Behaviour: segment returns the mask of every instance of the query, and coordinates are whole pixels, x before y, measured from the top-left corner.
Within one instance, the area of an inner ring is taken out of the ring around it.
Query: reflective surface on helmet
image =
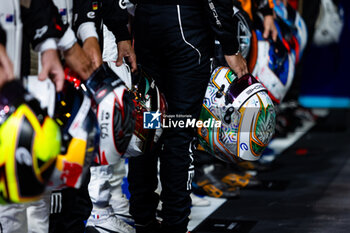
[[[198,128],[199,141],[201,146],[207,151],[216,157],[226,162],[233,162],[240,159],[249,160],[257,160],[271,139],[274,132],[275,122],[275,110],[272,101],[269,97],[264,87],[251,75],[246,75],[239,79],[226,67],[218,67],[213,73],[206,92],[200,117],[201,121],[210,120],[218,120],[222,122],[221,127],[213,127],[213,125],[205,126]]]
[[[228,103],[233,103],[234,100],[245,90],[251,85],[256,83],[260,83],[252,76],[253,75],[247,74],[238,79],[235,79],[230,85],[226,94],[226,99]]]
[[[95,162],[101,164],[114,164],[119,161],[126,151],[133,134],[135,125],[134,112],[134,105],[132,101],[132,97],[124,83],[119,77],[107,64],[103,63],[90,77],[87,81],[86,84],[88,91],[96,104],[97,110],[96,114],[101,132],[98,156],[95,157]]]
[[[142,67],[138,67],[139,73],[133,77],[133,82],[134,84],[131,91],[134,96],[133,100],[135,107],[136,118],[134,134],[129,145],[126,155],[126,157],[133,157],[138,156],[148,151],[152,150],[154,145],[158,140],[162,133],[162,129],[145,129],[143,125],[143,117],[144,112],[156,112],[158,109],[161,114],[161,125],[163,122],[163,118],[167,111],[167,104],[164,95],[160,92],[153,79],[144,71]]]
[[[21,84],[11,83],[7,90],[1,93],[1,107],[0,112],[3,111],[7,112],[7,106],[12,105],[14,110],[0,126],[0,202],[12,202],[19,203],[37,200],[43,192],[51,175],[56,157],[59,152],[61,139],[59,129],[55,122],[40,108],[40,104],[24,90]],[[16,101],[11,101],[11,95],[16,95]],[[6,92],[12,93],[8,96]],[[18,105],[21,101],[23,103]]]
[[[247,58],[249,54],[251,45],[251,38],[252,36],[249,16],[243,11],[243,12],[238,9],[239,8],[234,7],[234,13],[235,11],[233,18],[234,21],[237,26],[237,36],[239,43],[239,50],[243,57]]]

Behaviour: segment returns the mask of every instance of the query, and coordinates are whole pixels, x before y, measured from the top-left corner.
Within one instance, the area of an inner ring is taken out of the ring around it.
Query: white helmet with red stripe
[[[289,52],[279,37],[276,42],[271,39],[267,40],[264,39],[260,30],[255,30],[256,42],[252,46],[252,53],[255,54],[249,61],[249,65],[252,71],[253,76],[257,78],[265,87],[268,91],[270,96],[276,103],[280,103],[284,98],[292,83],[294,77],[295,69],[295,55]]]
[[[107,64],[103,64],[94,72],[86,83],[86,87],[91,94],[96,103],[97,107],[96,115],[100,129],[100,138],[99,155],[95,161],[103,165],[114,164],[118,162],[124,155],[128,147],[129,143],[134,131],[135,123],[133,97],[126,87],[123,81],[109,68]]]

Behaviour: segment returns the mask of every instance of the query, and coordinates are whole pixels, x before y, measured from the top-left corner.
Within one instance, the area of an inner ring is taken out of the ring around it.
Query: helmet
[[[5,84],[0,93],[0,203],[20,203],[33,201],[39,199],[45,188],[54,168],[56,158],[60,151],[61,137],[59,128],[53,119],[47,116],[47,113],[40,108],[39,102],[26,92],[22,85],[15,81]]]
[[[233,7],[234,14],[233,17],[234,24],[237,25],[237,38],[239,42],[239,50],[242,56],[246,59],[247,59],[250,53],[251,42],[252,32],[252,28],[250,19],[246,12],[237,8],[238,7]],[[227,66],[227,64],[224,58],[224,56],[220,42],[216,40],[215,43],[215,61],[216,65],[223,65]]]
[[[95,158],[95,162],[104,165],[117,163],[125,154],[134,131],[135,123],[133,96],[127,89],[123,81],[119,78],[117,74],[110,69],[107,64],[104,63],[93,73],[86,83],[88,91],[95,101],[97,107],[96,114],[100,130],[101,130],[100,137],[99,156]]]
[[[235,24],[236,26],[237,24],[237,35],[239,43],[239,46],[240,52],[244,58],[248,57],[250,51],[251,41],[252,34],[251,33],[252,30],[251,23],[249,16],[242,10],[237,9],[239,8],[233,7],[234,11],[233,19]]]
[[[62,136],[62,143],[61,152],[57,159],[55,169],[51,181],[51,185],[55,188],[71,187],[79,189],[87,175],[91,163],[98,147],[99,131],[96,117],[91,108],[91,100],[86,96],[84,94],[81,89],[77,90],[72,84],[66,81],[62,92],[58,93],[57,92],[54,118],[60,127]]]
[[[288,53],[293,52],[295,55],[295,50],[297,47],[297,45],[295,45],[293,40],[294,38],[293,32],[291,27],[287,24],[280,18],[276,18],[275,21],[275,25],[278,33],[278,37],[279,39],[285,47]]]
[[[307,44],[308,37],[308,33],[305,22],[301,16],[297,11],[292,11],[295,13],[294,26],[296,30],[293,30],[294,36],[296,37],[299,47],[299,53],[300,53],[298,61],[301,58]],[[289,6],[291,9],[293,8]]]
[[[270,96],[275,102],[280,103],[284,97],[288,90],[292,82],[294,75],[295,69],[295,65],[294,58],[293,54],[288,52],[285,46],[282,41],[278,38],[276,42],[270,39],[266,41],[262,36],[261,30],[256,30],[255,33],[257,39],[255,44],[252,47],[252,53],[256,55],[254,59],[249,59],[250,67],[254,67],[252,73],[265,87],[268,91]],[[254,64],[253,66],[250,64]]]
[[[277,16],[283,19],[287,19],[288,17],[288,12],[286,7],[282,1],[276,2],[278,1],[274,0],[273,1],[274,8],[273,9],[276,14],[276,16]]]
[[[276,115],[274,106],[265,89],[252,75],[246,75],[238,79],[234,73],[227,67],[218,67],[213,72],[206,92],[200,117],[202,121],[217,121],[221,122],[221,126],[211,123],[207,124],[203,123],[203,127],[198,127],[198,136],[201,147],[218,158],[226,162],[233,162],[240,159],[247,160],[257,160],[273,136],[275,127],[275,119]]]
[[[118,77],[124,82],[125,86],[129,89],[131,89],[132,84],[131,83],[132,80],[131,75],[130,67],[126,64],[125,63],[121,64],[123,65],[117,66],[115,61],[111,62],[112,61],[109,61],[105,62]]]
[[[134,80],[133,81],[134,85],[131,91],[134,96],[134,101],[136,113],[136,120],[134,133],[126,153],[128,157],[134,157],[142,154],[151,150],[153,146],[158,140],[162,133],[162,128],[156,129],[144,129],[143,124],[144,116],[144,112],[160,112],[162,118],[166,114],[167,108],[167,104],[164,96],[155,84],[155,82],[140,66],[138,69],[138,75],[134,76]]]
[[[277,15],[276,22],[276,26],[279,33],[279,37],[285,44],[288,50],[295,54],[296,63],[299,61],[306,46],[307,40],[307,35],[308,35],[305,23],[300,14],[289,5],[285,6],[281,2],[280,5],[275,4],[274,9]],[[287,46],[286,42],[288,43]]]

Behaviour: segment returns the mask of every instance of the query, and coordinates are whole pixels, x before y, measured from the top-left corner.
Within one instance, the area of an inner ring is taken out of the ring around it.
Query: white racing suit
[[[45,193],[42,199],[32,203],[24,204],[13,204],[0,206],[0,233],[37,233],[48,233],[49,210],[49,206],[48,204],[50,196],[50,193]]]
[[[121,187],[123,179],[126,175],[125,163],[124,159],[115,160],[113,157],[113,164],[106,164],[106,161],[100,161],[98,162],[105,165],[91,167],[91,177],[89,185],[89,192],[93,205],[93,210],[89,220],[97,221],[97,218],[101,220],[101,216],[115,215],[118,218],[122,219],[128,223],[132,222],[131,216],[129,214],[129,204],[128,200],[123,193]],[[104,38],[103,45],[104,45],[103,52],[103,61],[107,63],[112,70],[123,80],[128,88],[131,89],[131,75],[130,68],[125,64],[118,67],[116,65],[116,61],[118,56],[117,45],[115,42],[115,37],[111,31],[110,32],[104,24],[103,27],[103,34]],[[108,156],[116,156],[114,155],[105,155]]]

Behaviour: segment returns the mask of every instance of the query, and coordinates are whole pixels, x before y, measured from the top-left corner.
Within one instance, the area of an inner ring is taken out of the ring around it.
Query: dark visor
[[[246,89],[251,85],[256,83],[260,83],[250,74],[247,74],[238,79],[235,79],[230,85],[226,94],[226,102],[233,103],[234,100]]]
[[[116,87],[123,83],[123,81],[119,78],[117,74],[116,74],[109,68],[107,64],[104,63],[96,70],[93,73],[88,80],[87,79],[86,85],[90,92],[92,92],[94,96],[99,90],[108,88],[110,92],[111,91]]]
[[[102,69],[105,67],[101,66],[95,71],[94,72],[86,83],[89,89],[90,89],[94,92],[98,92],[97,91],[105,86],[105,82],[107,81],[108,77],[106,77],[102,71]]]

